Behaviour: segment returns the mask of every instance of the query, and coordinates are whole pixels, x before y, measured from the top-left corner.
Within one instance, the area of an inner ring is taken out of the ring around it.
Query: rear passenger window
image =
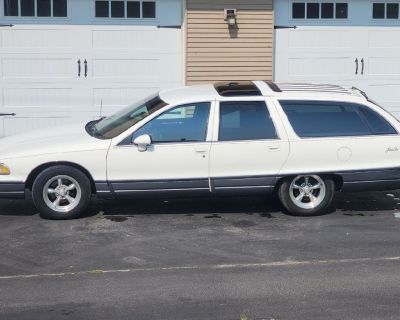
[[[252,101],[238,102],[220,102],[220,116],[219,141],[249,140],[272,139],[276,139],[277,135],[266,105],[264,101]]]
[[[395,130],[388,122],[375,112],[364,106],[350,103],[317,101],[297,101],[288,100],[284,101],[279,101],[297,135],[301,137],[325,137],[348,136],[378,135],[383,134],[396,134]]]

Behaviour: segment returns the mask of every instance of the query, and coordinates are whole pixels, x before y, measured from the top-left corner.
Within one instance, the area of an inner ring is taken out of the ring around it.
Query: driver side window
[[[151,138],[153,143],[189,142],[202,142],[206,140],[207,128],[210,109],[210,102],[203,102],[184,105],[173,108],[163,113],[144,125],[135,132],[132,137],[132,141],[136,138],[144,134],[148,134]]]

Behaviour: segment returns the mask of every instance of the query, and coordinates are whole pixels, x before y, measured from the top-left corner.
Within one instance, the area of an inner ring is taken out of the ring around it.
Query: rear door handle
[[[280,148],[275,146],[270,146],[267,148],[271,151],[276,151],[280,150]]]
[[[207,149],[203,148],[196,148],[195,151],[196,153],[200,153],[203,154],[207,153]]]

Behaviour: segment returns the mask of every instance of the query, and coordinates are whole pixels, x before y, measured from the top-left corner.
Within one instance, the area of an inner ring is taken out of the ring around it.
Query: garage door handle
[[[361,62],[362,65],[361,70],[361,75],[363,75],[364,69],[364,60],[362,57]]]
[[[355,59],[356,69],[355,73],[357,76],[358,72],[358,58]]]
[[[78,66],[78,77],[80,77],[81,73],[81,63],[80,58],[77,62]]]
[[[87,77],[88,68],[87,61],[85,58],[84,62],[85,68],[85,72],[84,76]]]

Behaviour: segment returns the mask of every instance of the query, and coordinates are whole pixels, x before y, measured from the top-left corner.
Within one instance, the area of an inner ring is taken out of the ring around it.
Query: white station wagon
[[[201,85],[162,91],[111,116],[87,123],[47,129],[0,140],[0,198],[23,198],[31,192],[35,205],[44,218],[61,219],[78,217],[87,207],[93,194],[100,198],[235,195],[276,192],[286,210],[291,214],[309,216],[323,213],[331,203],[336,191],[388,190],[400,188],[400,123],[390,114],[369,100],[366,94],[355,88],[349,89],[331,85],[297,84],[278,84],[261,81],[233,83],[218,83],[214,85]]]

